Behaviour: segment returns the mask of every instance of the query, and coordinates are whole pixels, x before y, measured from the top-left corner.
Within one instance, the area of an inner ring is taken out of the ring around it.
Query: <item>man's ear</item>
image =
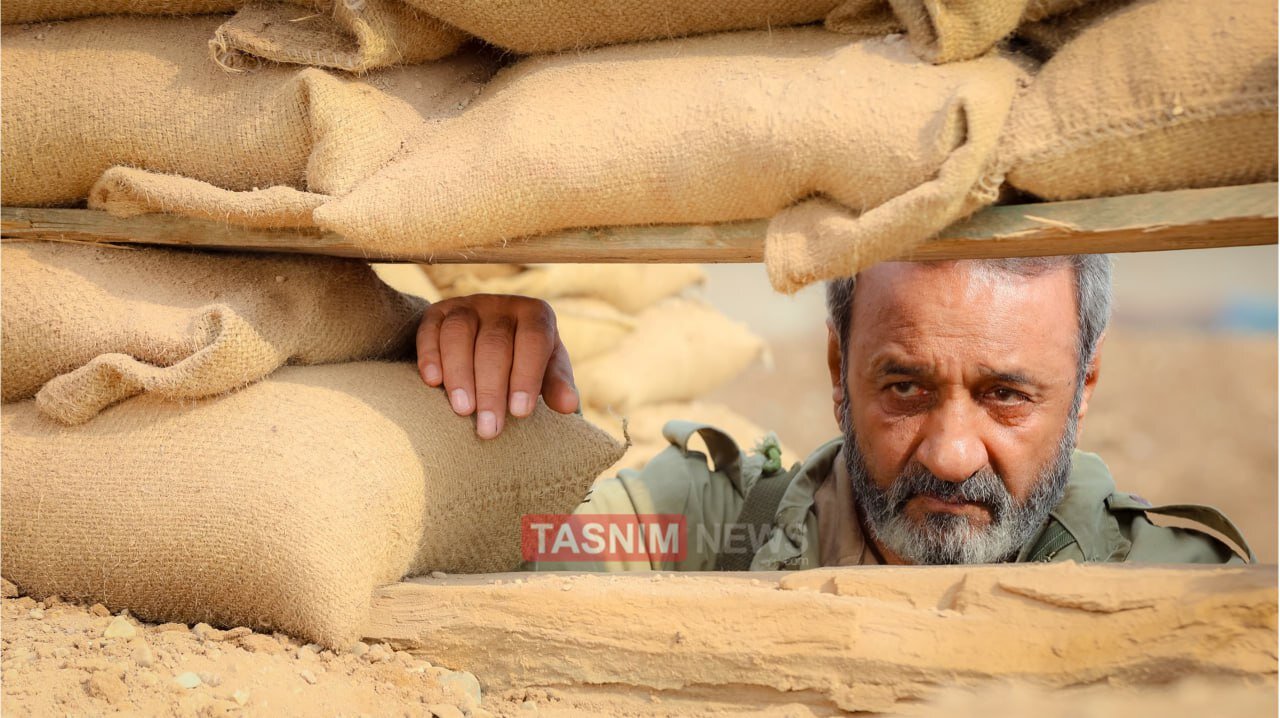
[[[1100,365],[1103,347],[1106,337],[1105,331],[1100,337],[1095,348],[1092,359],[1087,369],[1081,400],[1077,416],[1077,439],[1083,432],[1084,421],[1088,410],[1091,398],[1100,376]]]
[[[833,410],[838,425],[841,415],[841,406],[845,398],[844,381],[842,363],[842,347],[839,335],[832,321],[828,319],[826,323],[828,331],[828,347],[827,358],[832,388]]]

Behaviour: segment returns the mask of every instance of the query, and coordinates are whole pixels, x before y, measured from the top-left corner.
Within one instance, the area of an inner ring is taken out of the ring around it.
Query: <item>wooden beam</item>
[[[573,230],[454,252],[372,253],[339,235],[315,230],[261,230],[171,215],[144,215],[124,220],[94,210],[4,207],[0,212],[0,238],[173,245],[239,250],[301,252],[366,258],[375,261],[408,261],[442,263],[627,262],[762,262],[765,220],[701,226],[666,225]],[[1061,202],[991,207],[944,231],[941,236],[905,254],[904,259],[921,260],[1090,253],[1133,252],[1273,244],[1277,243],[1277,183],[1190,190]]]
[[[801,704],[818,716],[839,711],[901,712],[914,710],[944,689],[976,688],[991,681],[1022,680],[1053,690],[1092,684],[1161,686],[1176,679],[1201,677],[1260,683],[1275,691],[1276,566],[1188,567],[1070,564],[927,567],[868,567],[732,574],[510,574],[406,581],[376,590],[364,637],[427,656],[431,662],[476,674],[488,694],[542,689],[560,697],[559,708],[634,715],[703,713],[715,708],[730,714]]]

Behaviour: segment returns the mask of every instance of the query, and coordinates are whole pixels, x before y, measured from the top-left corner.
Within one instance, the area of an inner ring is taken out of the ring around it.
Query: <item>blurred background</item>
[[[1216,505],[1240,527],[1263,562],[1275,563],[1277,554],[1277,249],[1272,246],[1115,255],[1115,313],[1103,350],[1101,377],[1079,442],[1082,449],[1100,454],[1110,467],[1121,490],[1139,494],[1156,504],[1186,502]],[[770,357],[705,398],[726,405],[762,427],[774,430],[797,459],[838,433],[832,413],[825,357],[826,335],[823,287],[816,284],[789,298],[770,290],[763,264],[704,265],[708,278],[703,295],[722,313],[744,323],[768,342]]]

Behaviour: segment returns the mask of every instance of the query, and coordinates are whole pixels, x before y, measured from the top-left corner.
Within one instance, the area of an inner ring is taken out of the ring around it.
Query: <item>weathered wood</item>
[[[667,711],[754,708],[801,703],[819,715],[840,710],[910,712],[945,687],[974,687],[991,680],[1023,680],[1053,689],[1104,682],[1114,685],[1156,685],[1188,677],[1233,677],[1275,684],[1276,567],[1170,567],[1057,564],[971,567],[869,567],[781,573],[653,575],[514,574],[405,581],[376,591],[365,637],[426,655],[432,662],[475,673],[490,691],[551,688],[571,707],[620,706],[631,700]]]
[[[341,236],[316,230],[262,230],[170,215],[145,215],[123,220],[92,210],[5,207],[0,213],[0,236],[9,239],[53,239],[94,242],[143,243],[263,251],[302,252],[367,258],[378,261],[411,261],[440,263],[627,262],[762,262],[766,221],[757,221],[698,226],[615,227],[567,231],[457,252],[392,254],[370,253]],[[944,231],[941,236],[904,255],[913,260],[1170,250],[1270,244],[1277,243],[1277,183],[1048,203],[992,207]]]

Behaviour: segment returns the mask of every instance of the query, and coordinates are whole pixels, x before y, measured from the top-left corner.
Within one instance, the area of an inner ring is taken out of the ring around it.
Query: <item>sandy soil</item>
[[[221,631],[199,624],[194,628],[181,624],[141,624],[125,614],[114,616],[101,606],[86,607],[49,599],[37,602],[26,596],[4,598],[0,616],[3,623],[0,709],[6,717],[93,716],[109,714],[195,716],[253,715],[455,717],[469,715],[481,718],[488,712],[478,708],[479,684],[471,674],[452,672],[383,645],[360,644],[340,654],[280,635],[254,633],[245,628]]]

